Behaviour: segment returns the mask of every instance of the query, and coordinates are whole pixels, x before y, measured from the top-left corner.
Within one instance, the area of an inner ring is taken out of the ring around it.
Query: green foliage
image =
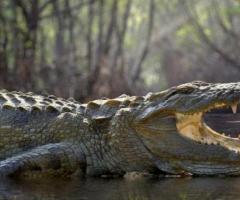
[[[240,5],[238,4],[236,5],[235,5],[230,8],[225,8],[225,12],[228,14],[235,14],[239,15],[240,13]]]
[[[184,45],[184,44],[187,40],[191,39],[191,41],[197,44],[199,44],[201,42],[199,36],[198,38],[198,34],[196,30],[192,24],[184,24],[183,26],[179,28],[176,32],[176,36],[178,44],[180,45]]]

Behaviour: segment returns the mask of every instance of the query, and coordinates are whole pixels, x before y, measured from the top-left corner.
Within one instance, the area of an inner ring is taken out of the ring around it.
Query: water
[[[208,200],[216,199],[221,200],[240,199],[240,178],[178,178],[158,179],[150,180],[146,178],[137,178],[135,179],[96,179],[74,180],[53,179],[51,180],[28,180],[23,181],[5,180],[1,180],[0,185],[0,200],[4,199],[21,200],[159,200],[157,199],[166,200],[170,199],[174,200],[178,199],[183,200],[191,199],[192,200]]]

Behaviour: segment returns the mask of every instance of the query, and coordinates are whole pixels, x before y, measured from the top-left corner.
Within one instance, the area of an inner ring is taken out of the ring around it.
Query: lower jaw
[[[240,165],[234,165],[210,163],[202,162],[195,163],[187,162],[183,162],[182,165],[183,169],[195,176],[217,176],[221,175],[230,176],[239,176],[240,174]]]
[[[219,145],[227,149],[235,152],[236,153],[240,153],[240,140],[237,138],[232,138],[224,136],[219,133],[216,132],[209,127],[205,124],[203,124],[202,127],[203,127],[201,132],[202,132],[203,136],[204,134],[206,138],[208,138],[209,141],[207,141],[209,145],[210,144]]]
[[[171,162],[161,160],[161,161],[156,162],[158,169],[168,174],[172,174],[177,175],[186,176],[239,176],[240,174],[240,163],[239,165],[235,164],[228,164],[212,162],[200,161],[192,161],[188,160],[180,161],[174,161],[174,165],[173,166]]]

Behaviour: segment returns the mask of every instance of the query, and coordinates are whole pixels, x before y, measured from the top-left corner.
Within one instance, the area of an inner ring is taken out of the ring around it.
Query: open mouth
[[[240,152],[240,105],[233,103],[235,104],[228,105],[224,104],[220,104],[216,105],[207,111],[205,112],[201,112],[193,114],[188,114],[178,113],[176,114],[177,122],[177,128],[180,134],[190,139],[200,143],[211,145],[220,145],[228,149],[232,150],[236,152]]]
[[[210,111],[209,111],[203,115],[203,120],[206,124],[207,125],[220,134],[224,136],[233,138],[238,139],[240,138],[240,106],[235,105],[234,107],[226,107],[214,109]]]

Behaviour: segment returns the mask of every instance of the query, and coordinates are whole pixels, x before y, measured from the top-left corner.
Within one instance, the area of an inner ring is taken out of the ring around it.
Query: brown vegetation
[[[135,94],[143,94],[147,91],[156,91],[172,85],[197,79],[215,82],[238,81],[240,76],[240,58],[238,53],[240,45],[240,5],[239,1],[219,0],[184,1],[176,0],[125,0],[121,1],[115,0],[15,0],[2,0],[0,4],[0,87],[12,90],[34,91],[44,93],[52,93],[56,95],[65,97],[72,96],[82,101],[103,96],[116,96],[122,93]]]

